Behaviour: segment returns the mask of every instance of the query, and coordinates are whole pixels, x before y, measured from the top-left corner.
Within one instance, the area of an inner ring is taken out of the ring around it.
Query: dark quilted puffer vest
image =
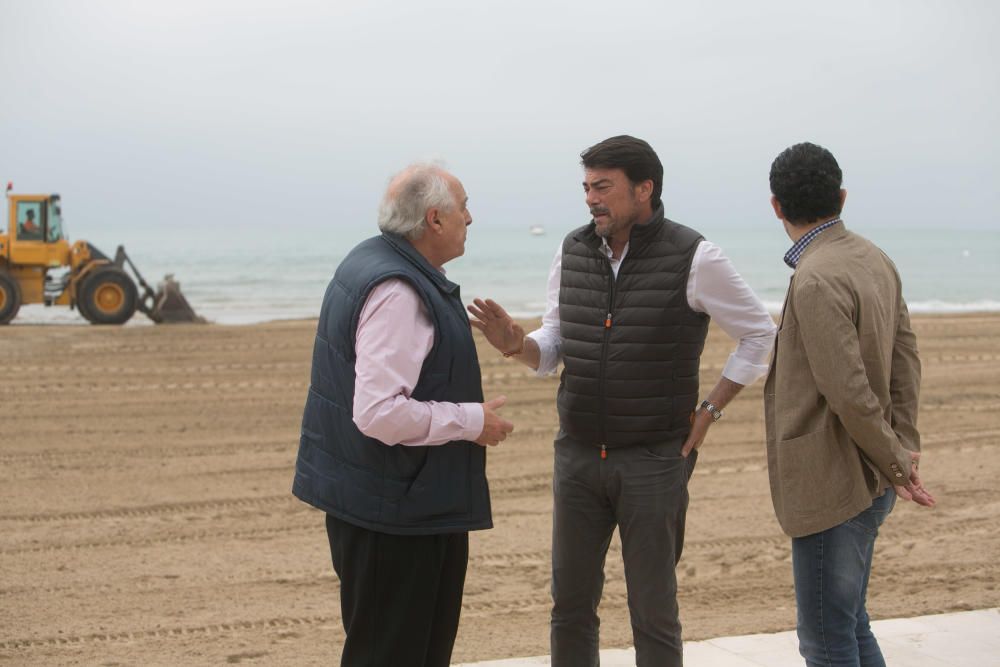
[[[684,436],[690,428],[690,415],[697,405],[699,394],[699,362],[708,330],[709,316],[693,311],[687,303],[686,287],[693,256],[702,236],[693,230],[664,218],[662,205],[647,224],[633,226],[626,256],[615,278],[593,222],[570,233],[563,242],[559,307],[564,363],[557,403],[562,430],[585,442],[609,448],[662,441]]]
[[[469,441],[456,441],[437,446],[390,446],[362,434],[353,421],[355,339],[359,315],[372,288],[389,277],[406,280],[420,295],[434,324],[435,339],[411,396],[419,401],[483,402],[478,356],[458,287],[432,266],[403,237],[385,234],[360,243],[341,263],[327,289],[319,319],[313,354],[311,381],[304,412],[293,489],[298,498],[349,523],[380,532],[409,535],[451,533],[492,527],[489,492],[485,473],[486,459],[485,448]]]

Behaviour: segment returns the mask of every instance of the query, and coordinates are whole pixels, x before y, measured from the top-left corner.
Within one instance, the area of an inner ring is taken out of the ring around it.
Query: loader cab
[[[52,195],[44,199],[16,197],[12,207],[16,231],[16,239],[20,241],[43,241],[49,243],[57,242],[63,239],[63,230],[60,201],[59,195]]]
[[[60,197],[56,194],[50,195],[8,195],[8,216],[10,236],[10,263],[31,266],[56,267],[67,265],[69,249],[64,233]]]

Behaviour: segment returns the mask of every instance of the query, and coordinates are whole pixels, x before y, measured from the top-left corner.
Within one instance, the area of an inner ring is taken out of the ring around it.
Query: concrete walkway
[[[918,667],[1000,667],[1000,608],[986,610],[877,621],[872,625],[888,664]],[[726,637],[685,643],[685,667],[802,667],[804,663],[798,652],[795,631],[777,633]],[[551,664],[548,656],[462,663],[459,667],[535,667]],[[634,650],[629,649],[601,650],[601,667],[634,667]]]

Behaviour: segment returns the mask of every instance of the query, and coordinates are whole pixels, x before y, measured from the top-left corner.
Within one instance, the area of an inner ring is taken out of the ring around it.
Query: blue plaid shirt
[[[831,226],[843,222],[839,216],[811,230],[800,238],[784,255],[784,261],[792,269],[796,268],[802,254],[815,237]]]

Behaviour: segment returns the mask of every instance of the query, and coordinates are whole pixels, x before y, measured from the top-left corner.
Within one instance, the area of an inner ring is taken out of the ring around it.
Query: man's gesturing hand
[[[501,396],[481,404],[484,412],[484,426],[482,432],[475,442],[481,445],[494,446],[505,440],[508,434],[512,432],[514,428],[513,424],[496,413],[506,402],[506,396]]]
[[[525,335],[523,328],[514,321],[499,304],[490,299],[474,299],[474,305],[469,305],[468,310],[476,319],[470,321],[471,325],[483,332],[488,342],[502,353],[513,352],[523,347],[523,343]]]

